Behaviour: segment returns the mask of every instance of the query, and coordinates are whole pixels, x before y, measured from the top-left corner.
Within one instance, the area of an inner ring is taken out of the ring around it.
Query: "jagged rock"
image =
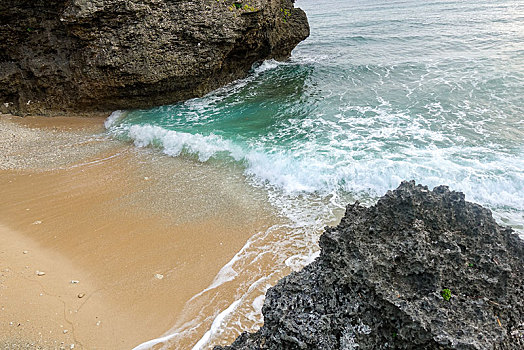
[[[327,228],[320,240],[321,254],[313,263],[281,280],[267,292],[263,310],[265,324],[256,334],[244,333],[230,346],[216,349],[401,349],[524,349],[524,242],[510,229],[495,224],[490,211],[476,204],[466,202],[462,193],[449,191],[448,187],[440,186],[431,191],[413,182],[404,182],[394,191],[389,191],[374,207],[366,208],[356,203],[347,207],[345,215],[337,227]],[[448,302],[443,296],[443,289],[449,289],[451,296]]]
[[[0,112],[18,114],[58,114],[72,112],[88,114],[171,103],[199,96],[246,75],[254,62],[270,58],[285,59],[297,43],[309,36],[309,28],[304,11],[293,7],[293,0],[132,0],[0,0],[0,108]]]

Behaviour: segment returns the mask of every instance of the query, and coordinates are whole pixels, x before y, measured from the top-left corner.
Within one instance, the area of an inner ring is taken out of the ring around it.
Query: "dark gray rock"
[[[66,112],[90,113],[151,106],[175,102],[198,96],[245,76],[254,62],[270,58],[285,59],[296,45],[310,34],[305,12],[294,7],[293,0],[41,0],[0,0],[0,105],[0,112],[19,114],[62,114]]]
[[[502,227],[495,223],[489,210],[475,204],[466,202],[462,193],[449,191],[447,187],[441,186],[431,191],[413,182],[404,182],[394,191],[389,191],[374,207],[366,208],[357,203],[348,206],[344,217],[337,227],[327,229],[320,239],[321,253],[315,262],[279,281],[276,286],[268,290],[263,310],[265,322],[263,327],[255,334],[244,333],[230,346],[216,349],[412,349],[524,349],[524,243],[511,229]],[[448,302],[441,294],[445,288],[452,292]]]

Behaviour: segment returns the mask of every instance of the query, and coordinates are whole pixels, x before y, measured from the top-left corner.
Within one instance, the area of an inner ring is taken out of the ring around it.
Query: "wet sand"
[[[63,118],[23,118],[0,116],[0,314],[0,348],[56,348],[115,349],[129,349],[143,342],[160,336],[178,322],[188,308],[187,301],[210,285],[221,268],[238,252],[253,233],[265,230],[278,220],[269,208],[264,194],[249,187],[239,173],[185,159],[166,157],[155,151],[136,149],[131,145],[105,139],[103,135],[103,119]],[[188,344],[199,340],[200,334]]]

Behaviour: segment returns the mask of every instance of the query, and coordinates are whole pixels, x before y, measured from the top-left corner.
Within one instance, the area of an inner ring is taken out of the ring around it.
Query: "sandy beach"
[[[252,233],[264,230],[276,221],[264,195],[248,187],[239,174],[186,159],[168,158],[153,150],[135,149],[132,145],[107,139],[103,134],[103,119],[17,117],[2,115],[0,119],[0,314],[0,348],[130,349],[143,342],[160,336],[178,322],[191,297],[208,287],[218,272],[243,246]]]

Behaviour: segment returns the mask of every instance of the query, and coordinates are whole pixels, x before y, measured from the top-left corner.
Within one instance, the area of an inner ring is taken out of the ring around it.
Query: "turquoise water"
[[[334,0],[321,2],[302,0],[297,3],[307,12],[311,25],[311,36],[294,50],[292,58],[284,63],[268,61],[255,68],[249,77],[201,98],[174,105],[130,112],[109,127],[109,132],[117,137],[130,138],[139,146],[154,145],[170,156],[192,156],[203,162],[213,159],[240,164],[252,181],[290,193],[314,193],[324,196],[336,194],[340,198],[374,198],[397,186],[404,179],[412,179],[432,187],[443,183],[466,193],[466,197],[504,214],[509,223],[522,227],[524,203],[524,4],[520,1],[352,1]]]
[[[283,261],[289,266],[294,258],[302,265],[314,257],[311,245],[322,226],[334,218],[347,203],[355,198],[369,204],[404,180],[415,180],[430,187],[445,184],[466,194],[466,198],[491,208],[498,220],[522,232],[524,224],[524,2],[508,0],[492,1],[348,0],[299,0],[296,4],[307,12],[311,26],[311,36],[297,47],[288,62],[267,61],[255,66],[248,77],[200,98],[177,104],[144,110],[116,112],[106,122],[109,134],[133,142],[140,147],[155,147],[169,156],[189,157],[212,166],[217,162],[239,168],[253,186],[266,188],[270,202],[294,223],[288,227],[289,238],[282,237],[273,245],[274,262]],[[245,323],[228,324],[224,312],[239,308],[248,292],[240,287],[236,302],[216,312],[217,320],[195,348],[203,348],[213,340],[213,328],[249,330]],[[257,257],[256,236],[231,262],[231,267],[243,260],[244,267],[234,267],[235,274],[249,265],[249,256]],[[264,278],[263,274],[248,280],[250,288]],[[215,282],[220,285],[220,273]]]

